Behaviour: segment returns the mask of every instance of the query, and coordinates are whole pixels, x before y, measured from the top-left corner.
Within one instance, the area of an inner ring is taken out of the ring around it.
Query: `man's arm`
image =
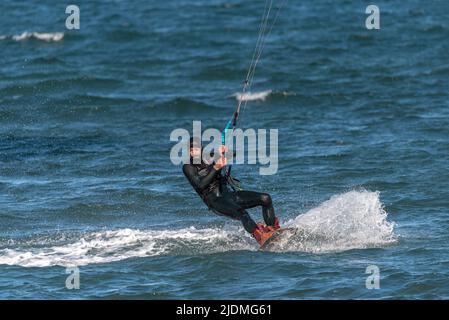
[[[209,185],[214,179],[218,173],[221,169],[216,169],[212,164],[209,172],[206,176],[202,177],[198,176],[196,168],[192,165],[188,164],[184,164],[186,165],[183,165],[183,171],[185,175],[191,183],[193,185],[200,191],[202,191],[208,187]]]

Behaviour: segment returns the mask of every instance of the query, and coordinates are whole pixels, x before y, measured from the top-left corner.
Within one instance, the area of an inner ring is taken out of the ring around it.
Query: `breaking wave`
[[[4,35],[0,35],[0,40],[11,39],[15,41],[22,41],[26,40],[31,39],[39,40],[49,42],[56,42],[61,41],[64,37],[64,33],[62,32],[47,33],[31,32],[23,32],[23,33],[15,35],[9,36]]]
[[[268,96],[272,94],[272,90],[265,90],[267,91],[256,92],[236,93],[234,95],[235,99],[239,101],[256,101],[260,100],[261,101],[265,101]]]

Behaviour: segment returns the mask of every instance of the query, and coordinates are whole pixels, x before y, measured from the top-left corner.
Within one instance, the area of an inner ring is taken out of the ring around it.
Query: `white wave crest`
[[[123,229],[89,233],[76,242],[47,247],[33,248],[26,250],[4,249],[0,251],[0,264],[13,265],[18,265],[26,267],[69,266],[81,266],[89,264],[112,262],[135,257],[141,257],[156,256],[165,254],[188,253],[194,254],[201,253],[209,253],[234,250],[246,250],[255,246],[251,241],[245,241],[244,236],[236,231],[232,233],[226,230],[209,228],[202,229],[190,228],[175,230],[147,230]]]
[[[62,32],[48,33],[28,32],[24,32],[21,34],[9,36],[0,36],[0,40],[2,40],[10,38],[15,41],[22,41],[30,39],[43,40],[41,41],[52,42],[56,42],[61,41],[64,37],[64,33]]]
[[[272,92],[272,90],[267,90],[265,91],[257,92],[235,93],[234,96],[238,101],[255,101],[259,100],[264,101]]]
[[[26,267],[69,266],[79,266],[98,263],[107,263],[135,257],[146,257],[168,254],[177,255],[206,254],[237,250],[247,250],[256,251],[259,245],[238,225],[231,227],[198,229],[193,227],[176,230],[147,230],[121,229],[87,233],[78,240],[70,240],[66,243],[49,239],[42,243],[42,238],[33,246],[25,248],[4,249],[0,250],[0,264],[18,265]],[[334,196],[317,207],[281,225],[297,229],[295,235],[281,238],[268,250],[278,252],[294,251],[318,253],[343,251],[353,249],[380,247],[394,243],[396,238],[393,232],[394,224],[387,221],[387,215],[380,201],[378,192],[360,191],[353,191],[340,195]]]

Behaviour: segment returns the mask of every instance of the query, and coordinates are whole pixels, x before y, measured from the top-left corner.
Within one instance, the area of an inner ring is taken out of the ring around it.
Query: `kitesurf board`
[[[297,230],[296,228],[281,228],[276,231],[261,247],[260,245],[260,250],[268,250],[276,244],[276,242],[286,236],[291,236],[295,234]]]

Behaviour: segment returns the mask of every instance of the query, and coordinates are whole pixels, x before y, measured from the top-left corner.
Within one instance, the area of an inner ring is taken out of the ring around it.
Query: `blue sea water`
[[[264,1],[227,0],[151,1],[76,1],[81,13],[80,30],[65,29],[66,3],[45,0],[20,2],[1,0],[0,9],[0,299],[103,299],[112,298],[173,299],[449,299],[449,193],[448,189],[449,173],[449,2],[441,0],[376,1],[381,13],[381,30],[366,30],[365,25],[367,1],[288,1],[266,43],[251,89],[265,98],[249,102],[242,115],[242,127],[279,129],[279,169],[276,175],[260,176],[257,165],[237,165],[232,169],[248,189],[270,192],[282,224],[297,228],[300,235],[283,241],[271,252],[261,251],[238,223],[211,213],[196,195],[180,170],[170,162],[170,133],[177,128],[191,129],[193,120],[201,120],[206,127],[222,128],[232,114],[256,43]],[[79,267],[80,289],[66,289],[67,267]],[[375,265],[379,271],[379,289],[366,289],[367,267]],[[256,220],[262,219],[259,209],[250,210]]]

